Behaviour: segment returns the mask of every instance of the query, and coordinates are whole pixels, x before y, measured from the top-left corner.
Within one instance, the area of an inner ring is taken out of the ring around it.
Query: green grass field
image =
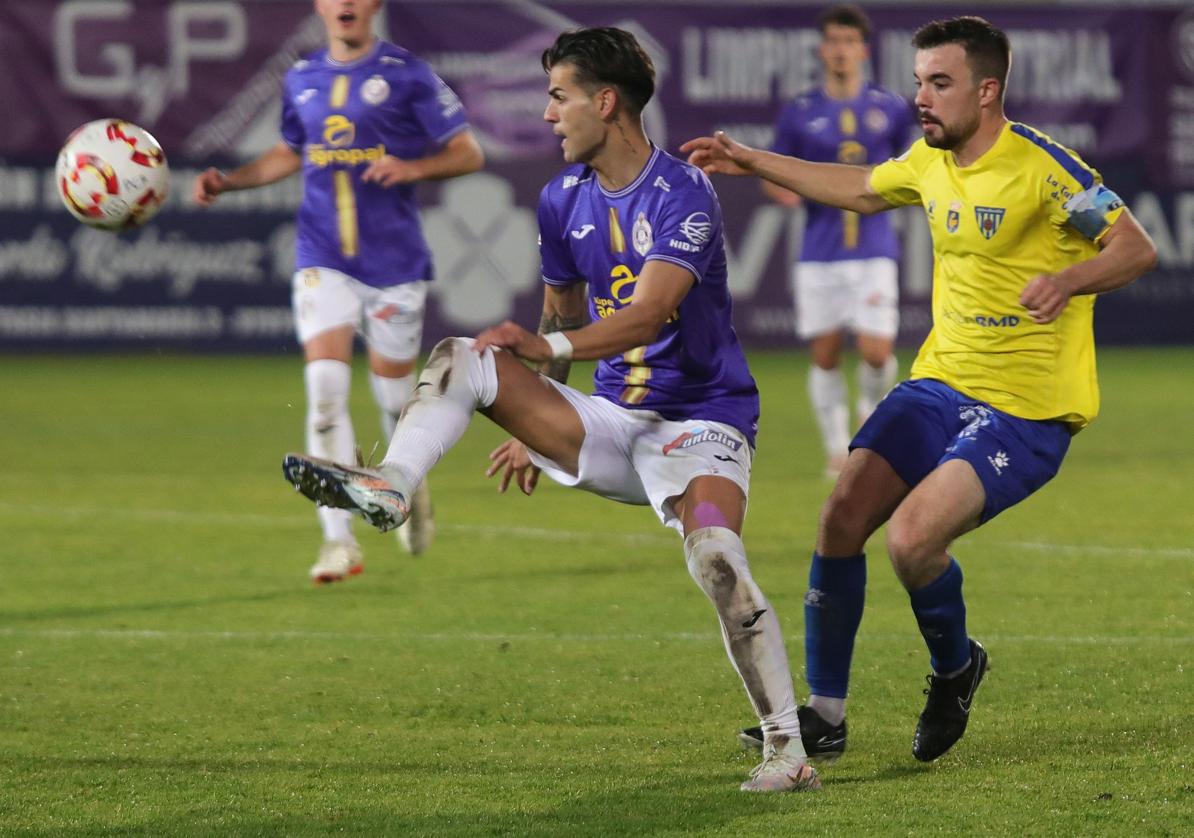
[[[966,738],[936,765],[916,764],[909,750],[928,661],[904,595],[887,566],[881,538],[872,540],[868,605],[854,661],[848,755],[826,772],[821,794],[758,796],[736,790],[754,763],[732,736],[751,712],[720,643],[713,610],[686,572],[679,539],[646,511],[544,483],[534,497],[498,496],[482,472],[500,433],[481,418],[431,477],[440,533],[428,555],[412,560],[392,540],[358,526],[367,572],[343,584],[315,589],[305,578],[319,541],[312,507],[283,483],[279,458],[302,445],[303,394],[297,358],[5,357],[0,373],[0,834],[704,835],[1191,835],[1194,828],[1194,443],[1190,435],[1194,349],[1102,352],[1103,416],[1076,439],[1062,473],[1038,495],[955,545],[965,570],[971,628],[993,659]],[[780,613],[802,693],[802,601],[818,509],[828,489],[806,399],[803,356],[765,353],[752,359],[763,394],[763,420],[745,540],[756,576]],[[366,450],[380,432],[359,366],[353,412]]]

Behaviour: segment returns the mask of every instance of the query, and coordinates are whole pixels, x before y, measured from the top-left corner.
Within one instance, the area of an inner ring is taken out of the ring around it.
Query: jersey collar
[[[330,56],[330,52],[325,54],[325,62],[331,66],[340,69],[349,69],[357,67],[374,59],[381,47],[382,43],[382,38],[376,38],[372,49],[364,55],[354,61],[346,62],[337,61]]]
[[[601,186],[599,177],[597,180],[597,186],[604,195],[609,198],[617,198],[625,196],[640,186],[654,166],[660,153],[660,149],[652,143],[651,145],[653,150],[651,155],[638,176],[627,186],[615,192],[611,192],[606,190]]]

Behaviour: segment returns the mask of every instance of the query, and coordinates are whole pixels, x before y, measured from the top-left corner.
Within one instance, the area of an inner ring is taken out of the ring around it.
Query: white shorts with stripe
[[[534,451],[529,451],[531,461],[558,484],[585,490],[622,503],[652,506],[662,523],[683,533],[682,523],[672,507],[672,501],[685,492],[692,479],[703,476],[718,476],[731,480],[748,496],[753,450],[740,431],[724,423],[701,420],[668,420],[653,411],[625,408],[601,397],[588,395],[566,385],[550,381],[578,412],[586,432],[578,460],[578,474],[571,474],[556,463]]]

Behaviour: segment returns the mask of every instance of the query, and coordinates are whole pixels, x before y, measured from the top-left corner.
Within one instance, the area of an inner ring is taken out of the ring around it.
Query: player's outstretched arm
[[[754,175],[812,201],[865,214],[871,214],[892,208],[891,204],[872,191],[869,184],[870,171],[867,167],[830,163],[815,163],[750,147],[735,141],[724,132],[719,131],[713,136],[693,139],[681,146],[680,151],[689,155],[688,161],[709,174]]]
[[[222,192],[254,188],[278,181],[295,173],[301,168],[302,157],[284,142],[279,142],[255,159],[227,173],[214,168],[207,169],[196,178],[193,190],[193,197],[196,203],[202,206],[210,206]]]
[[[413,160],[404,160],[390,155],[386,155],[370,164],[362,174],[362,182],[375,182],[384,187],[427,180],[440,180],[468,174],[480,170],[484,164],[484,153],[471,130],[464,130],[454,136],[438,151],[426,157]]]
[[[1055,274],[1035,277],[1026,286],[1020,296],[1020,302],[1028,311],[1029,316],[1037,323],[1050,323],[1062,314],[1071,296],[1107,292],[1126,286],[1156,265],[1157,255],[1155,246],[1147,233],[1126,208],[1099,240],[1101,250],[1097,255]]]

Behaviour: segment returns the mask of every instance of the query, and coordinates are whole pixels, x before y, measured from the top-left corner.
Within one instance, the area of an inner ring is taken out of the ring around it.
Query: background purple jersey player
[[[411,496],[444,452],[461,438],[475,410],[483,413],[514,436],[491,453],[490,475],[499,474],[501,492],[515,479],[524,493],[532,494],[541,468],[558,483],[584,489],[609,499],[652,507],[662,522],[682,532],[688,570],[715,606],[726,647],[761,723],[764,759],[741,788],[750,792],[817,788],[820,780],[807,761],[779,619],[752,577],[740,534],[745,515],[759,397],[731,324],[720,207],[704,174],[654,147],[645,135],[640,114],[654,92],[654,64],[629,32],[600,27],[565,33],[541,57],[550,81],[545,115],[572,166],[544,189],[539,208],[545,305],[538,335],[509,321],[485,331],[474,340],[450,337],[435,347],[379,469],[352,468],[303,455],[286,455],[283,472],[310,500],[355,511],[384,531],[404,521]],[[572,358],[599,361],[593,396],[565,385]],[[520,358],[541,363],[535,373]]]
[[[307,451],[339,460],[352,460],[355,442],[348,406],[354,332],[363,332],[369,351],[372,391],[381,410],[383,428],[388,438],[414,386],[414,366],[420,347],[427,286],[433,275],[430,254],[421,231],[414,192],[417,181],[457,176],[480,169],[484,159],[457,96],[423,62],[409,52],[375,37],[371,26],[381,0],[316,0],[315,7],[327,30],[328,47],[297,62],[285,76],[280,142],[256,159],[228,173],[209,168],[195,182],[194,195],[199,204],[208,205],[222,192],[269,184],[303,169],[304,195],[298,217],[293,302],[297,334],[305,353]],[[318,510],[324,540],[309,576],[317,583],[336,581],[362,570],[361,551],[351,531],[351,516],[341,509]],[[410,552],[422,552],[429,544],[433,528],[430,500],[424,483],[400,539]]]
[[[809,342],[812,361],[807,385],[826,453],[826,473],[835,477],[845,459],[851,431],[846,382],[839,368],[845,330],[855,333],[860,353],[856,423],[860,425],[895,382],[896,363],[891,351],[898,328],[898,242],[887,215],[863,215],[808,201],[802,247],[791,276],[798,336]],[[827,9],[818,20],[822,36],[819,54],[825,72],[822,86],[801,95],[781,110],[772,151],[812,161],[862,165],[878,163],[904,152],[917,128],[910,104],[901,97],[865,80],[863,70],[868,54],[869,21],[862,9],[848,4]],[[794,206],[800,201],[795,194],[764,180],[764,192],[785,206]]]

